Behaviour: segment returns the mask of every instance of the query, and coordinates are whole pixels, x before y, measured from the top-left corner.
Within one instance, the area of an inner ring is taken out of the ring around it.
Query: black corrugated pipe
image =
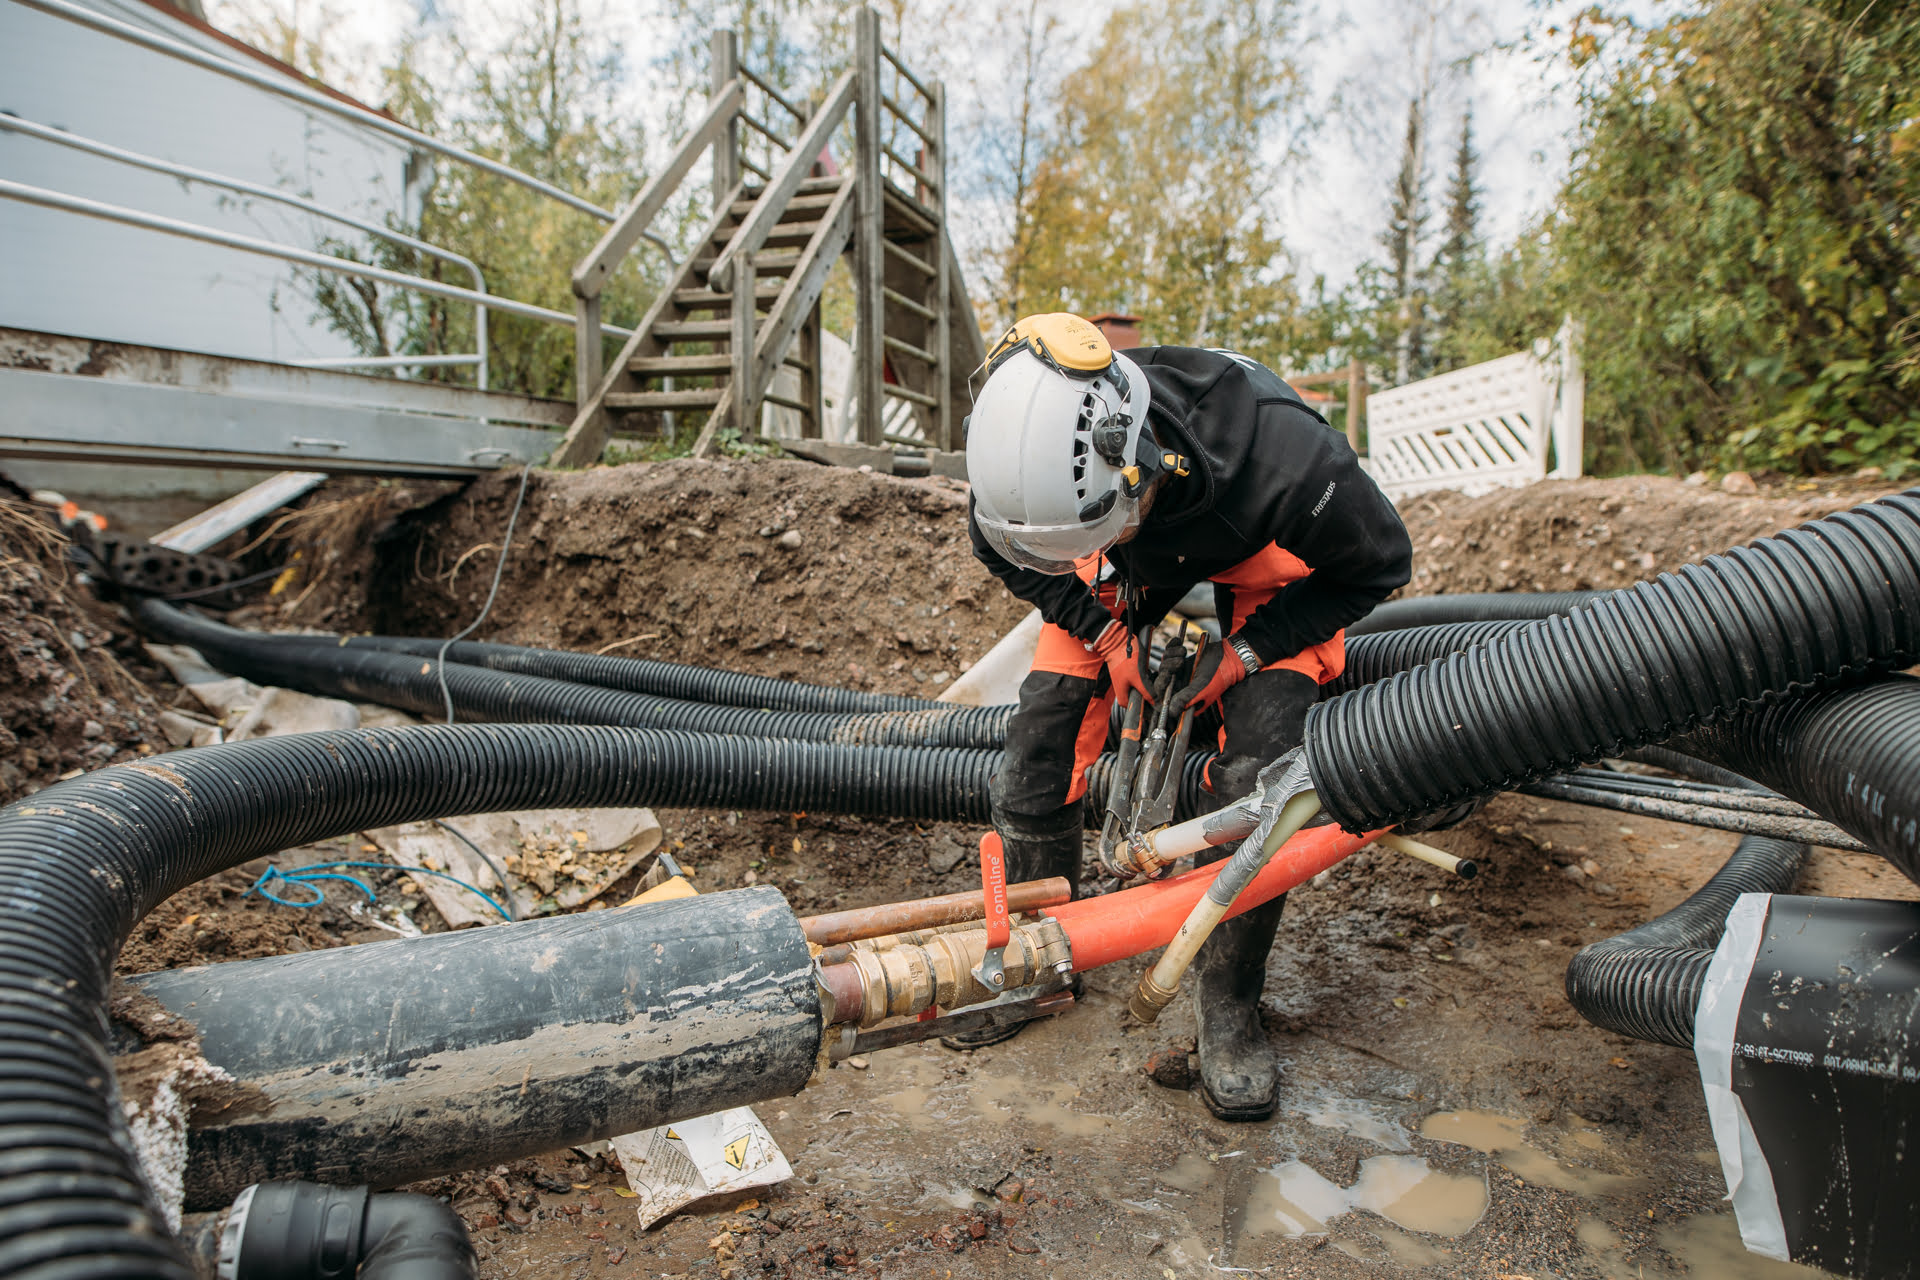
[[[183,752],[101,770],[54,786],[0,812],[0,1217],[0,1274],[107,1275],[188,1280],[192,1273],[138,1169],[113,1081],[103,1012],[112,961],[133,925],[162,900],[190,884],[263,854],[363,829],[442,816],[527,808],[723,803],[883,812],[904,797],[927,818],[986,808],[986,775],[992,752],[912,752],[771,740],[708,738],[604,727],[475,725],[324,733],[275,738]]]
[[[1411,628],[1484,621],[1535,620],[1568,613],[1606,594],[1598,591],[1574,591],[1551,593],[1465,593],[1403,598],[1378,605],[1369,615],[1346,628],[1349,638]]]
[[[484,642],[457,642],[447,649],[448,662],[695,702],[779,710],[846,713],[935,709],[946,705],[927,699],[820,686],[694,665]],[[365,648],[435,658],[444,641],[411,637],[353,636],[340,641],[347,648]]]
[[[1819,812],[1920,883],[1920,678],[1893,674],[1859,687],[1827,691],[1748,711],[1670,742],[1671,746],[1752,779]]]
[[[987,780],[1000,754],[981,751],[918,751],[764,739],[712,737],[600,726],[460,725],[294,735],[185,751],[95,771],[0,810],[0,1275],[108,1275],[189,1280],[193,1274],[137,1166],[112,1076],[104,1008],[113,959],[138,920],[176,891],[255,857],[358,830],[438,817],[531,808],[655,805],[759,807],[981,821],[987,816]]]
[[[1706,973],[1733,904],[1743,892],[1790,893],[1809,851],[1805,845],[1750,834],[1742,838],[1730,858],[1704,885],[1672,910],[1636,928],[1582,949],[1569,964],[1564,982],[1569,999],[1582,1016],[1601,1028],[1641,1039],[1691,1050],[1694,1043],[1694,1018]]]
[[[475,1280],[479,1265],[462,1218],[449,1206],[425,1195],[401,1193],[370,1194],[366,1186],[344,1188],[297,1181],[261,1183],[245,1189],[226,1215],[214,1263],[222,1256],[232,1259],[219,1280]]]
[[[1528,623],[1509,634],[1317,705],[1309,712],[1305,745],[1320,800],[1346,830],[1360,831],[1403,822],[1687,731],[1767,699],[1920,661],[1920,489],[1827,517],[1596,600],[1564,616]],[[1787,792],[1836,819],[1827,805]]]
[[[595,724],[854,744],[938,747],[999,747],[1013,708],[929,704],[921,710],[860,713],[781,711],[690,702],[538,676],[495,671],[448,662],[443,673],[458,717],[495,722]],[[204,619],[148,598],[131,606],[136,621],[148,635],[197,648],[218,668],[261,684],[284,686],[305,693],[381,703],[437,719],[445,715],[437,664],[432,660],[324,639],[252,633]]]

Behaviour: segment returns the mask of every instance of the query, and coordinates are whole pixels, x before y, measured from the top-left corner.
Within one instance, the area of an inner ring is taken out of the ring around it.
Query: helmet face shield
[[[1122,494],[1098,520],[1088,523],[1048,525],[1015,524],[998,519],[984,509],[976,508],[974,517],[983,536],[992,547],[1013,564],[1051,576],[1074,573],[1077,563],[1107,550],[1139,523],[1140,503]]]

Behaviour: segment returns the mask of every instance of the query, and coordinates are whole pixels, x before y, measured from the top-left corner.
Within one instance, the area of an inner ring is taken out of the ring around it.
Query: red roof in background
[[[385,109],[370,106],[301,72],[296,68],[260,50],[163,0],[141,0],[151,9],[216,40],[256,61],[340,102],[399,122]]]

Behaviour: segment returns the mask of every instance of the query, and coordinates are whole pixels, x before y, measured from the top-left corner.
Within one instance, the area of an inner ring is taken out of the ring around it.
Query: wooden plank
[[[928,307],[891,288],[883,287],[883,294],[887,302],[902,308],[924,320],[931,321],[935,320],[937,314],[934,308]]]
[[[886,239],[883,243],[885,254],[893,260],[901,262],[930,278],[937,274],[938,268],[913,254],[905,248]]]
[[[761,249],[769,232],[798,193],[824,146],[854,104],[854,72],[843,73],[821,109],[816,112],[786,158],[779,165],[777,173],[767,177],[767,185],[709,273],[709,283],[716,288],[728,288],[738,260]]]
[[[887,348],[899,354],[928,365],[936,365],[938,361],[934,353],[918,347],[890,335],[884,335],[883,339]]]
[[[601,308],[599,294],[576,296],[575,302],[576,320],[574,328],[576,372],[576,403],[588,401],[604,375],[604,341],[601,330]]]
[[[786,97],[768,81],[743,65],[739,69],[739,75],[766,94],[769,98],[790,113],[797,122],[804,123],[809,114]]]
[[[936,397],[893,383],[884,383],[882,389],[884,395],[930,408],[937,407],[938,402]]]
[[[931,237],[938,233],[937,216],[933,210],[889,180],[884,182],[884,200],[899,215],[907,230],[918,236]]]
[[[708,387],[666,391],[609,393],[605,400],[609,409],[630,410],[710,407],[718,404],[726,388]]]
[[[636,376],[709,375],[726,372],[730,367],[730,356],[723,354],[704,354],[706,355],[636,357],[628,362],[628,370]]]
[[[928,130],[916,121],[902,105],[890,96],[883,95],[882,100],[884,105],[892,114],[925,142],[930,143],[934,141]]]
[[[712,310],[732,307],[735,300],[732,294],[695,287],[694,288],[674,290],[674,302],[683,308]],[[782,287],[778,282],[756,283],[754,292],[756,301],[767,301],[778,297]]]
[[[854,166],[856,205],[852,238],[854,243],[857,344],[854,354],[853,394],[857,402],[857,436],[861,442],[878,447],[883,429],[882,393],[884,353],[883,251],[885,210],[880,161],[882,94],[880,63],[882,52],[878,14],[864,6],[855,15],[856,48],[854,69],[859,81]]]
[[[716,209],[723,207],[738,195],[731,195],[742,181],[739,165],[739,137],[737,120],[730,116],[722,133],[714,139],[712,161],[713,187],[712,196]],[[718,30],[713,33],[710,63],[710,96],[716,98],[723,94],[728,86],[739,83],[738,35],[730,30]]]
[[[905,171],[913,175],[920,185],[929,190],[937,191],[938,187],[932,175],[916,164],[907,160],[896,152],[889,146],[882,146],[883,155]]]
[[[739,110],[743,90],[738,79],[730,81],[712,101],[702,119],[682,141],[664,167],[619,214],[594,247],[574,269],[571,288],[578,297],[598,297],[615,268],[677,190],[702,153],[726,130],[730,116]]]
[[[255,521],[310,491],[326,480],[325,473],[285,470],[151,537],[153,544],[187,553],[203,552]]]
[[[728,339],[732,336],[733,322],[729,320],[663,322],[654,326],[653,332],[663,342]]]

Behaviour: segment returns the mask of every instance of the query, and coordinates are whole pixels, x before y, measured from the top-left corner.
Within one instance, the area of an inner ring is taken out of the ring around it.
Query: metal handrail
[[[291,82],[288,77],[255,70],[232,61],[61,0],[11,0],[17,4],[84,26],[333,114],[506,179],[605,222],[614,221],[614,213],[551,184],[479,154],[439,140],[367,108]]]
[[[486,294],[349,260],[261,240],[0,178],[0,197],[106,220],[302,264],[320,270],[377,281],[451,300],[484,305],[511,314],[571,327],[577,323],[573,315],[494,295]],[[633,330],[605,324],[602,331],[620,337],[631,337]]]
[[[473,278],[476,293],[487,295],[486,280],[477,264],[461,255],[287,191],[137,153],[0,111],[0,128],[131,166],[280,203],[465,268]],[[334,363],[384,367],[444,365],[475,365],[477,389],[488,390],[486,305],[476,305],[476,353],[446,359],[378,357],[365,360],[342,359]]]

